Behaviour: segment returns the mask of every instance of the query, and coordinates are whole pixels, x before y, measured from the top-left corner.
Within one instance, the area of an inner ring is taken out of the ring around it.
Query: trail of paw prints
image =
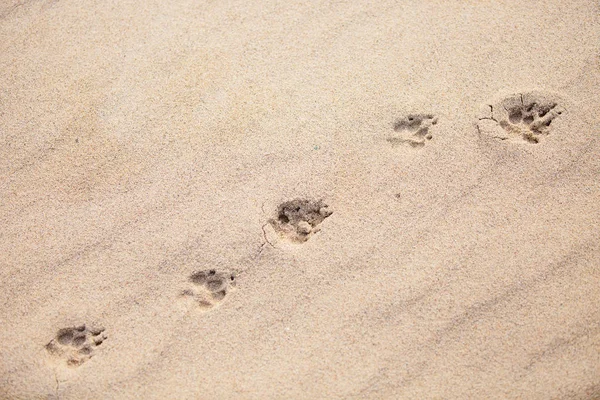
[[[181,293],[181,298],[191,302],[197,306],[200,310],[207,311],[221,303],[236,286],[236,279],[235,274],[210,269],[206,270],[197,271],[189,276],[188,281],[191,285]]]
[[[306,199],[295,199],[280,204],[277,210],[276,217],[269,220],[269,222],[273,228],[279,235],[282,238],[295,243],[303,243],[320,230],[320,224],[333,213],[328,206],[321,201],[317,201]]]
[[[45,347],[48,353],[54,360],[65,364],[70,367],[78,367],[93,357],[97,349],[107,338],[103,327],[93,327],[89,328],[84,325],[79,326],[63,328],[58,331],[55,336]]]
[[[555,96],[540,92],[527,92],[507,96],[491,104],[486,105],[478,120],[478,128],[481,133],[499,140],[506,140],[518,143],[539,144],[543,137],[551,133],[551,123],[562,114],[563,110]]]
[[[433,134],[431,131],[431,127],[437,124],[438,118],[432,114],[410,114],[396,121],[393,127],[393,132],[389,133],[385,138],[387,142],[394,146],[401,145],[406,145],[415,148],[425,147],[426,142],[433,139]]]

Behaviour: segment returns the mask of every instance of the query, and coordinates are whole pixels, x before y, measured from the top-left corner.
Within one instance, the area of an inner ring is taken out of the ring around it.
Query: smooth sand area
[[[385,0],[380,1],[0,0],[0,399],[600,399],[600,6],[597,1]]]

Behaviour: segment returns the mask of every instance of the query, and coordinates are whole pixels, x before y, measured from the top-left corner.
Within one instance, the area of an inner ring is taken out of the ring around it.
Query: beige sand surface
[[[381,1],[2,0],[0,8],[0,399],[600,399],[600,17],[598,1],[385,0]]]

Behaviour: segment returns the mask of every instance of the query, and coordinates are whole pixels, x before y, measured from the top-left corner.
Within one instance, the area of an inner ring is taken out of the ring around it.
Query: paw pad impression
[[[295,199],[280,204],[278,208],[276,217],[269,221],[275,231],[282,237],[294,243],[301,243],[305,242],[313,235],[320,230],[320,224],[333,213],[328,206],[321,201],[317,201],[305,199]]]

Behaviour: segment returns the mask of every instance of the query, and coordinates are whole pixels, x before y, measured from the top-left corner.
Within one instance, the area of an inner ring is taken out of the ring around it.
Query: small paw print
[[[510,133],[521,135],[522,139],[529,143],[535,144],[539,143],[541,135],[547,135],[549,131],[549,126],[555,118],[562,114],[562,110],[558,108],[556,103],[541,103],[534,102],[527,104],[523,104],[511,107],[508,111],[508,120],[502,120],[499,122],[500,126]]]
[[[426,142],[433,139],[433,134],[431,131],[432,126],[437,124],[438,118],[432,114],[411,114],[396,121],[393,127],[393,132],[387,135],[386,140],[389,143],[394,146],[399,145],[407,145],[414,148],[419,148],[425,146]]]
[[[278,207],[276,217],[268,221],[279,236],[295,243],[303,243],[320,230],[320,224],[333,213],[327,205],[320,201],[305,199],[295,199],[283,203]]]
[[[556,118],[562,115],[564,110],[559,104],[557,97],[550,94],[539,92],[525,92],[504,97],[493,104],[486,105],[478,121],[478,126],[481,133],[499,140],[506,140],[518,143],[538,144],[546,136],[551,132],[550,126]]]
[[[192,284],[189,288],[182,291],[181,296],[185,299],[192,300],[200,309],[205,310],[211,309],[223,301],[227,296],[231,290],[235,288],[236,284],[236,279],[235,275],[231,273],[221,272],[214,269],[197,271],[189,276],[188,281]]]
[[[45,347],[48,353],[55,359],[64,362],[70,367],[78,367],[95,355],[96,350],[107,338],[102,327],[88,327],[84,324],[79,326],[60,329],[55,336]]]

